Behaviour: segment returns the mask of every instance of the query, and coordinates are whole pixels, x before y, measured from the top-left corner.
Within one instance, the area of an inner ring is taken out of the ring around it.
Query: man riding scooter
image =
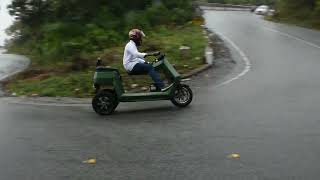
[[[136,29],[132,29],[129,33],[129,38],[130,40],[125,47],[124,53],[123,62],[124,67],[129,74],[132,75],[136,75],[149,74],[149,75],[153,80],[156,87],[157,91],[161,91],[164,87],[164,84],[160,77],[159,73],[155,71],[154,67],[150,64],[149,64],[143,59],[149,56],[157,56],[161,54],[159,52],[153,53],[142,53],[138,51],[138,47],[142,45],[142,40],[145,35],[142,30]]]
[[[94,75],[93,82],[96,93],[92,101],[92,106],[95,112],[101,115],[109,115],[113,113],[121,101],[122,102],[135,102],[148,101],[169,100],[178,107],[187,107],[192,101],[193,97],[193,93],[189,86],[183,83],[184,81],[181,76],[165,57],[165,55],[160,53],[140,53],[136,47],[142,45],[142,38],[144,35],[142,31],[137,29],[134,29],[129,32],[130,42],[125,46],[123,64],[129,74],[149,74],[154,81],[157,88],[157,92],[154,92],[150,87],[150,92],[132,93],[125,91],[120,73],[118,69],[110,67],[105,67],[101,66],[101,60],[98,59],[96,70]],[[159,75],[154,69],[159,69],[163,71],[167,78],[170,79],[170,84],[164,89],[164,84]],[[144,59],[147,56],[157,56],[157,59],[152,64],[146,63]]]

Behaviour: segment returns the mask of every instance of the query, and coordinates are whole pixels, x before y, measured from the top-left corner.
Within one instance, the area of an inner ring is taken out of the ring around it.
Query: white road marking
[[[238,45],[230,39],[224,35],[220,33],[216,32],[214,32],[218,35],[223,39],[229,43],[240,55],[245,64],[245,67],[243,71],[234,77],[217,85],[216,87],[220,87],[228,84],[234,81],[239,79],[244,76],[250,71],[252,66],[250,61],[246,54],[240,49]]]
[[[287,33],[282,32],[268,27],[262,27],[265,29],[272,32],[278,33],[283,36],[291,38],[301,42],[312,47],[320,49],[320,46],[305,40],[295,36],[291,35]]]

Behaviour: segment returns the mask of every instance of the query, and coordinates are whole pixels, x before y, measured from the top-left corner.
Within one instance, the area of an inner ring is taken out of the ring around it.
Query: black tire
[[[175,105],[179,107],[186,107],[192,102],[193,98],[193,93],[189,86],[181,84],[177,89],[176,89],[174,97],[171,100],[171,102]]]
[[[95,97],[93,98],[92,102],[92,106],[95,112],[100,115],[109,115],[113,113],[119,103],[117,99],[116,100],[116,95],[113,93],[105,91],[100,91],[102,92],[97,93]]]

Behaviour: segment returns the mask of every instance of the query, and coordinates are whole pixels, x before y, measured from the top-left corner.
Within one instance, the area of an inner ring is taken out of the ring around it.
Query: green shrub
[[[12,0],[12,4],[9,7],[10,13],[15,16],[17,20],[8,31],[15,37],[8,43],[7,47],[13,52],[25,54],[31,56],[33,60],[33,64],[40,65],[46,65],[54,63],[66,62],[81,53],[91,54],[100,52],[104,49],[118,46],[123,44],[127,38],[127,33],[130,28],[140,28],[146,30],[152,30],[158,26],[167,25],[182,25],[191,20],[193,16],[192,0],[162,0],[160,4],[154,4],[152,0],[139,0],[135,2],[128,0],[106,1],[96,1],[74,0],[70,1],[60,0],[55,0],[54,2],[33,0],[26,1],[16,0]]]
[[[152,26],[151,25],[147,16],[146,17],[146,13],[143,11],[130,11],[130,12],[126,14],[125,19],[125,24],[126,22],[127,29],[135,28],[142,29],[148,29]]]

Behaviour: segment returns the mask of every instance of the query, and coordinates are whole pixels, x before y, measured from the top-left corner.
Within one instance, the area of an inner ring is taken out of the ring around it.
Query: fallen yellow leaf
[[[97,163],[96,159],[88,159],[90,160],[83,161],[83,163],[88,164],[96,164]]]
[[[238,154],[231,154],[227,157],[230,158],[234,158],[232,159],[240,158],[240,155]]]

